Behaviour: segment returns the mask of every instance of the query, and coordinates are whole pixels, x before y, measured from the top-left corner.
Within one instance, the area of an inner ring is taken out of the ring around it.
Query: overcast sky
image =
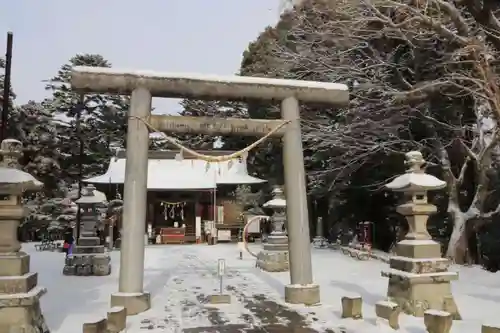
[[[199,72],[207,74],[234,74],[239,68],[242,53],[250,41],[254,40],[265,27],[276,22],[279,16],[280,0],[90,0],[82,1],[60,0],[15,0],[3,2],[0,11],[0,53],[4,53],[7,31],[14,32],[14,46],[12,76],[13,88],[17,95],[17,103],[24,103],[31,99],[40,100],[47,96],[42,81],[55,75],[59,67],[76,53],[99,53],[112,63],[114,68],[142,69],[172,72]],[[179,110],[177,102],[157,99],[152,103],[161,113],[173,113]]]

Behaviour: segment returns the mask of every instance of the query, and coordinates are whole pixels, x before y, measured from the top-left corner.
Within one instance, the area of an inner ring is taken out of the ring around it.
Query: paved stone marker
[[[349,93],[347,86],[343,84],[237,76],[227,77],[204,75],[184,75],[143,71],[121,71],[108,68],[76,67],[72,69],[71,81],[72,89],[77,92],[131,95],[131,102],[128,123],[123,215],[123,229],[121,249],[119,292],[111,295],[112,305],[124,305],[127,309],[127,313],[131,315],[147,310],[150,306],[150,297],[143,289],[144,259],[144,235],[146,214],[147,172],[149,135],[147,125],[140,119],[152,119],[161,131],[181,133],[194,133],[238,135],[261,135],[277,124],[275,120],[259,120],[259,126],[255,127],[255,120],[244,120],[250,129],[241,130],[233,120],[218,119],[209,126],[200,126],[197,120],[180,117],[172,123],[172,117],[167,116],[162,119],[157,116],[150,118],[152,97],[241,100],[264,100],[281,102],[282,120],[289,122],[283,133],[283,159],[287,200],[288,236],[292,245],[289,250],[291,284],[285,287],[285,300],[290,303],[314,304],[320,301],[319,286],[313,282],[306,191],[304,163],[300,122],[299,101],[345,106],[349,101]]]
[[[390,327],[397,331],[400,328],[399,323],[399,317],[401,310],[398,304],[388,301],[380,301],[375,304],[375,312],[377,317],[387,320]]]
[[[399,206],[396,211],[406,217],[409,225],[409,231],[403,240],[397,244],[396,255],[390,259],[390,271],[383,271],[381,275],[389,278],[388,290],[387,295],[390,301],[397,303],[406,314],[423,317],[426,310],[430,309],[447,311],[451,313],[455,319],[461,319],[452,294],[450,281],[458,279],[458,273],[447,271],[451,263],[448,259],[441,258],[441,247],[437,242],[433,241],[427,230],[427,220],[429,215],[437,211],[437,207],[427,202],[427,191],[445,188],[446,183],[431,175],[425,173],[424,168],[426,162],[420,152],[414,151],[406,154],[406,163],[409,167],[405,174],[397,177],[385,187],[394,191],[404,192],[408,199],[408,202]]]
[[[434,310],[428,310],[424,312],[424,324],[428,332],[429,333],[449,333],[451,329],[453,322],[451,314],[447,312]]]
[[[342,312],[341,318],[350,318],[358,320],[363,318],[362,312],[363,302],[363,301],[361,296],[345,296],[341,298]]]
[[[45,333],[49,332],[40,308],[40,297],[46,293],[46,289],[37,285],[38,276],[36,272],[30,272],[30,256],[22,251],[17,237],[18,225],[26,213],[21,201],[22,193],[26,190],[34,190],[39,188],[43,185],[29,174],[19,170],[18,158],[22,155],[22,143],[16,140],[7,139],[1,142],[1,152],[3,159],[0,168],[0,332],[34,332]]]

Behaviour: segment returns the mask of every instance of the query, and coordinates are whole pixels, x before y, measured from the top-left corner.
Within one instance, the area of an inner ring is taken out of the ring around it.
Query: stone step
[[[98,245],[100,246],[77,246],[73,249],[72,253],[75,254],[85,254],[100,253],[104,253],[105,251],[105,247],[102,245]]]
[[[100,238],[96,237],[80,237],[77,241],[77,246],[97,246],[101,245],[100,242]]]

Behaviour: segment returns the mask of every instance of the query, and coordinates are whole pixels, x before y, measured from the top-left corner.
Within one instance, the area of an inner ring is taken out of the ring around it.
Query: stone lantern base
[[[30,262],[30,257],[26,253],[20,252],[13,254],[0,254],[0,332],[25,332],[48,333],[49,331],[42,314],[39,301],[40,297],[46,293],[46,289],[42,287],[37,287],[37,273],[29,272]]]
[[[258,253],[257,257],[257,261],[256,265],[260,268],[265,271],[272,272],[284,272],[289,270],[289,262],[288,241],[288,237],[283,233],[274,233],[269,236],[267,244],[264,244],[262,251]]]
[[[425,311],[429,309],[442,310],[451,313],[456,320],[461,319],[460,315],[452,294],[450,282],[459,278],[457,273],[447,271],[451,261],[447,259],[441,258],[441,252],[440,245],[435,241],[428,239],[407,239],[398,243],[396,253],[398,254],[390,259],[390,266],[391,270],[382,272],[382,276],[389,278],[388,289],[387,295],[390,301],[397,303],[401,308],[401,310],[407,314],[419,317],[423,317]]]
[[[89,276],[89,275],[102,276],[111,275],[111,259],[109,255],[106,251],[104,245],[100,245],[100,239],[97,237],[80,237],[77,242],[77,244],[74,248],[72,254],[65,259],[65,265],[63,270],[63,274],[66,275]]]

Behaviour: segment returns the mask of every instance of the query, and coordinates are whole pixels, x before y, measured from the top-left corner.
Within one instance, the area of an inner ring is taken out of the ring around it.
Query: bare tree
[[[464,262],[467,249],[467,236],[468,224],[477,227],[491,219],[500,209],[489,199],[491,176],[497,173],[495,167],[500,156],[498,123],[500,119],[500,97],[497,59],[500,48],[500,22],[497,16],[500,4],[491,0],[462,0],[455,3],[443,0],[306,0],[284,15],[278,27],[284,36],[274,44],[275,57],[287,64],[287,75],[293,78],[347,83],[352,89],[351,106],[338,112],[320,107],[310,106],[313,116],[303,122],[309,149],[328,152],[329,157],[316,172],[322,180],[335,185],[334,181],[363,166],[364,162],[380,153],[391,154],[417,148],[431,155],[431,160],[441,166],[442,175],[448,183],[447,194],[449,199],[448,210],[454,221],[453,230],[447,251],[448,256],[458,262]]]

